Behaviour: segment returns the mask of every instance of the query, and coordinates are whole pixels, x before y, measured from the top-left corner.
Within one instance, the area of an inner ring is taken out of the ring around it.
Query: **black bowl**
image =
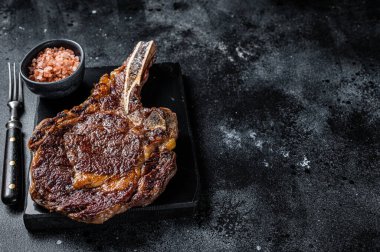
[[[21,77],[28,88],[34,93],[42,97],[47,98],[60,98],[66,96],[72,93],[79,87],[82,82],[84,74],[85,64],[85,57],[84,52],[81,46],[77,43],[71,40],[65,39],[56,39],[43,42],[32,49],[24,58],[21,63]],[[68,77],[58,81],[52,82],[38,82],[28,79],[29,71],[28,67],[30,66],[33,59],[37,57],[38,53],[48,47],[62,47],[73,50],[75,55],[80,58],[80,63],[77,69],[74,73]]]

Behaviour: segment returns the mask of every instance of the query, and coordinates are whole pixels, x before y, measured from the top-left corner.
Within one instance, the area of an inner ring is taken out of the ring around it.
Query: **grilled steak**
[[[176,172],[176,157],[173,149],[176,143],[178,129],[176,114],[166,108],[144,108],[140,101],[140,91],[148,76],[148,71],[154,60],[156,51],[155,42],[139,42],[124,64],[109,74],[103,75],[95,86],[87,100],[69,110],[62,111],[55,117],[42,120],[34,131],[27,146],[34,152],[30,170],[31,174],[30,194],[35,202],[51,211],[60,212],[75,220],[88,223],[102,223],[113,216],[135,206],[145,206],[153,202],[164,190],[169,181]]]

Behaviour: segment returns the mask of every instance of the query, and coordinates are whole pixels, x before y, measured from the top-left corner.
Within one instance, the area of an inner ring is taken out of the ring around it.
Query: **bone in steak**
[[[31,178],[30,195],[35,202],[51,211],[60,212],[75,220],[88,223],[102,223],[115,215],[123,212],[132,207],[145,206],[151,203],[164,191],[167,184],[176,172],[176,157],[173,149],[176,143],[178,128],[176,114],[167,108],[144,108],[140,101],[140,91],[148,76],[148,71],[154,60],[156,52],[156,46],[154,41],[138,43],[129,57],[122,65],[109,74],[103,75],[95,86],[90,96],[80,105],[61,112],[55,117],[42,120],[32,134],[28,144],[33,153],[33,159],[31,165]]]

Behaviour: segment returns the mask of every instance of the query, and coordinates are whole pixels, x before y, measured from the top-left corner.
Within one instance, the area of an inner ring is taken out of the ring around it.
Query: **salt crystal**
[[[74,52],[70,49],[66,49],[63,47],[58,48],[47,48],[39,53],[36,59],[33,59],[30,68],[29,66],[30,79],[33,80],[48,82],[56,81],[69,76],[76,70],[79,63],[79,57],[75,56]],[[61,72],[64,75],[60,75]]]

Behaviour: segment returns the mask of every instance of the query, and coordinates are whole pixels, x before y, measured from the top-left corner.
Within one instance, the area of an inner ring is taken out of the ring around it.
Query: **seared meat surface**
[[[95,86],[89,98],[80,105],[61,112],[56,117],[46,119],[40,122],[29,141],[28,146],[33,152],[30,193],[36,203],[52,211],[60,212],[75,220],[88,223],[102,223],[115,215],[135,206],[144,206],[150,204],[164,191],[167,184],[176,172],[176,157],[174,151],[178,130],[176,114],[166,108],[144,108],[140,101],[141,88],[148,78],[148,71],[154,60],[156,52],[156,46],[154,41],[138,43],[129,57],[122,65],[109,74],[105,74]]]

